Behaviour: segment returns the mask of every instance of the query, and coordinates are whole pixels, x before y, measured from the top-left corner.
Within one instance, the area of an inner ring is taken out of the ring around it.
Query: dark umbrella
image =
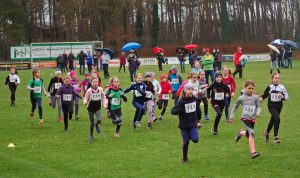
[[[126,52],[130,52],[128,51],[133,50],[141,48],[143,46],[140,44],[135,42],[131,42],[126,44],[122,47],[122,51]]]
[[[112,50],[108,48],[96,48],[95,51],[97,51],[101,53],[103,53],[104,50],[107,54],[109,54],[111,59],[115,57],[115,52]]]
[[[283,40],[282,42],[287,45],[291,47],[293,49],[297,49],[298,47],[298,45],[294,42],[290,40]]]
[[[185,52],[183,53],[188,53],[189,51],[189,50],[181,46],[180,46],[176,48],[176,53]]]

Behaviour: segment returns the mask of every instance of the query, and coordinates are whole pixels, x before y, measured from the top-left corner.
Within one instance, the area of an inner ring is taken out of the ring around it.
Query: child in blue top
[[[183,81],[183,77],[182,76],[178,71],[177,67],[176,66],[172,66],[172,67],[169,72],[168,75],[168,79],[171,83],[172,89],[172,99],[174,99],[175,104],[176,104],[179,98],[176,94]]]
[[[136,127],[141,127],[140,122],[145,111],[144,105],[146,94],[146,86],[143,82],[142,84],[143,78],[142,76],[139,72],[137,75],[136,73],[135,80],[137,82],[133,84],[128,88],[124,90],[124,93],[127,93],[131,91],[131,90],[135,91],[133,93],[133,99],[132,103],[136,110],[133,122],[133,126],[134,130]]]

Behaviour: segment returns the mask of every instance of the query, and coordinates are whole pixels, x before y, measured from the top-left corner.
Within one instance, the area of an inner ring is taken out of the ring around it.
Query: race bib
[[[165,100],[169,100],[170,99],[169,94],[162,94],[162,99]]]
[[[35,88],[34,93],[41,93],[41,87],[35,87],[36,89]]]
[[[94,101],[98,101],[102,98],[101,97],[100,93],[91,93],[91,100]]]
[[[243,108],[243,114],[245,115],[254,116],[255,112],[255,106],[249,105],[244,105]]]
[[[111,100],[111,104],[114,105],[120,105],[120,98],[112,98]]]
[[[143,96],[142,95],[138,90],[134,90],[136,98],[137,97]]]
[[[63,101],[71,101],[72,99],[72,94],[63,94]]]
[[[62,84],[60,83],[55,83],[54,86],[55,89],[59,89],[60,88]]]
[[[150,98],[151,100],[152,96],[152,93],[150,91],[146,91],[146,98]]]
[[[280,102],[281,100],[280,94],[278,93],[271,93],[270,95],[272,103],[273,102]]]
[[[185,104],[185,112],[187,113],[191,113],[196,111],[196,102],[192,102],[194,103]]]
[[[15,81],[13,77],[10,78],[10,83],[14,83]]]
[[[220,93],[216,92],[215,95],[215,100],[224,100],[224,92]]]
[[[179,83],[179,79],[172,79],[172,84],[178,84]]]

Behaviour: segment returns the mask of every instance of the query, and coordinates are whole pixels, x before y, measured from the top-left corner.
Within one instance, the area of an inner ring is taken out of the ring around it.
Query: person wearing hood
[[[213,68],[214,62],[214,56],[210,53],[210,49],[208,48],[206,48],[205,53],[206,53],[202,58],[202,63],[203,69],[205,72],[205,77],[208,85],[209,83],[209,76],[210,76],[212,83],[214,80],[214,66]]]
[[[198,122],[197,115],[199,108],[199,102],[198,104],[197,99],[193,94],[193,85],[189,83],[184,86],[184,87],[182,96],[171,110],[171,114],[174,115],[178,115],[179,117],[179,129],[180,129],[183,141],[182,148],[183,155],[182,156],[182,163],[186,163],[188,160],[188,152],[189,140],[191,140],[195,143],[197,143],[199,139],[197,125]]]
[[[168,105],[168,102],[170,98],[170,94],[172,93],[172,88],[171,83],[167,80],[167,76],[164,74],[162,74],[160,78],[161,78],[160,87],[161,85],[161,91],[159,95],[159,100],[157,102],[158,109],[162,110],[162,111],[158,118],[161,122],[163,116],[164,116],[166,109]]]
[[[242,78],[243,76],[243,66],[241,62],[243,53],[242,52],[242,48],[240,47],[239,46],[236,53],[234,53],[233,58],[236,69],[233,74],[234,79],[235,77],[235,76],[238,72],[239,74],[239,78]]]
[[[171,83],[172,89],[172,99],[174,99],[174,103],[176,104],[179,98],[176,94],[183,81],[183,77],[182,76],[178,71],[177,67],[175,66],[171,66],[173,67],[169,70],[168,75],[168,79]]]
[[[221,119],[225,104],[225,97],[228,98],[230,94],[230,90],[228,86],[222,82],[222,74],[221,72],[217,72],[216,74],[215,72],[215,81],[209,86],[207,90],[208,98],[210,101],[212,106],[215,111],[216,114],[213,129],[212,127],[211,131],[213,135],[218,135],[218,127],[220,120]]]

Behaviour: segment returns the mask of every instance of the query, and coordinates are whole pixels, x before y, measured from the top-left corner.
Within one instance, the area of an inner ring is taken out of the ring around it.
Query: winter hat
[[[163,73],[160,77],[162,81],[163,78],[167,78],[168,77],[164,74]]]
[[[193,88],[193,85],[190,83],[186,83],[184,86],[184,91],[185,93],[187,89],[192,88]]]
[[[155,77],[155,72],[151,72],[151,76],[154,77]]]
[[[152,76],[151,72],[146,72],[144,76],[146,78],[151,78]]]
[[[61,71],[55,71],[55,75],[58,76],[56,75],[61,75]]]
[[[219,77],[220,75],[222,78],[222,73],[220,72],[216,72],[214,76],[215,76],[215,78]]]
[[[176,74],[178,71],[178,70],[176,66],[172,66],[170,70],[174,70]]]
[[[210,50],[211,49],[207,48],[206,47],[205,52],[209,52],[210,54]]]
[[[86,77],[90,76],[90,74],[88,73],[86,73],[85,76]]]
[[[76,73],[73,69],[72,72],[71,70],[69,74],[72,78],[72,76],[76,75]]]

